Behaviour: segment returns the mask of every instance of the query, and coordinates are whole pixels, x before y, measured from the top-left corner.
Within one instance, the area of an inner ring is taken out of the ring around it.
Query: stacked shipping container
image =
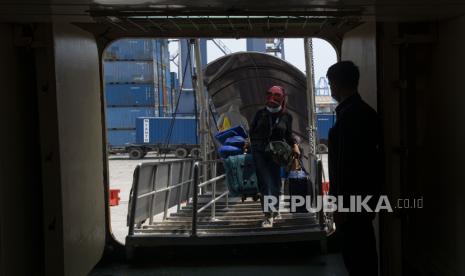
[[[319,141],[323,144],[327,144],[329,131],[333,126],[334,125],[336,120],[336,116],[335,113],[318,113],[316,114],[317,118],[317,133]]]
[[[136,121],[137,126],[136,139],[136,143],[140,145],[146,144],[151,145],[161,145],[165,144],[184,145],[189,145],[194,146],[198,144],[197,130],[195,118],[189,117],[175,117],[177,118],[169,117],[139,117]]]
[[[168,39],[121,39],[111,44],[105,51],[103,55],[104,60],[103,65],[105,88],[107,128],[108,132],[108,143],[110,147],[118,147],[136,142],[136,117],[142,117],[163,116],[172,111],[171,80],[169,64]]]

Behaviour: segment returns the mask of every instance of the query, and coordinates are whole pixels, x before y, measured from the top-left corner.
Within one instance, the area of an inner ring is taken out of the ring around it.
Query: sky
[[[329,43],[324,40],[316,38],[312,38],[313,44],[315,79],[317,83],[320,77],[325,77],[328,68],[337,61],[337,57],[335,49]],[[293,38],[291,39],[284,39],[284,47],[285,59],[292,64],[305,73],[305,60],[303,40],[302,38]],[[246,51],[246,39],[221,39],[226,46],[233,52]],[[209,40],[207,43],[207,61],[210,62],[224,55],[213,42]],[[170,43],[170,52],[176,51],[176,43]],[[177,68],[171,62],[171,71],[177,72]]]

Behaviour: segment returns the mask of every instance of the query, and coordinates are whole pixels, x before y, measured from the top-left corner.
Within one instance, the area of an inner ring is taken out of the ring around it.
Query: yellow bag
[[[231,128],[231,123],[228,117],[225,116],[223,120],[223,122],[220,128],[220,131],[223,131]]]

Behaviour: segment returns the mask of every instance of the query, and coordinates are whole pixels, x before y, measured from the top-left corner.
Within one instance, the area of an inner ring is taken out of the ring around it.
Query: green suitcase
[[[254,162],[252,154],[241,154],[239,155],[231,156],[225,159],[224,164],[226,172],[226,177],[229,190],[231,196],[240,196],[244,199],[249,196],[252,196],[256,201],[258,198],[258,194],[259,190],[258,188],[257,179]]]

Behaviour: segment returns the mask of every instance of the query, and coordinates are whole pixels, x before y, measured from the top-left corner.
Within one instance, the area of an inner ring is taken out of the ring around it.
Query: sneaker
[[[262,227],[265,228],[272,228],[273,226],[273,217],[268,217],[269,216],[265,217],[265,218],[262,223]]]

